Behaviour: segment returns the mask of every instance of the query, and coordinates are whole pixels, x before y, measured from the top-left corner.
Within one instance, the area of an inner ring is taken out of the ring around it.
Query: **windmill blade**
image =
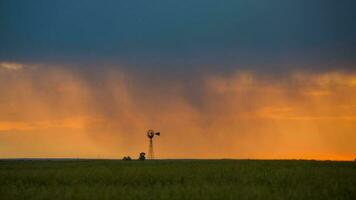
[[[155,135],[160,136],[160,132],[156,132]]]

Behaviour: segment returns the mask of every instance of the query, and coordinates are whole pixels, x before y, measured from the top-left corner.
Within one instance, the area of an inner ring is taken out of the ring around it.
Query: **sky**
[[[18,0],[0,0],[0,158],[121,158],[125,156],[138,157],[139,152],[148,151],[148,143],[145,133],[148,129],[158,130],[163,134],[155,139],[155,155],[159,158],[220,158],[352,160],[356,158],[356,72],[356,28],[354,24],[356,4],[353,0],[272,0],[268,1],[246,0],[227,0],[223,1],[205,0],[184,1],[172,0],[135,0],[131,1],[115,0],[55,0],[51,1],[41,0],[22,1]]]

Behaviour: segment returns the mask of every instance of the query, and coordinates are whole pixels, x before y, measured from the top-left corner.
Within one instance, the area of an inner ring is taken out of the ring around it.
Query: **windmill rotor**
[[[155,134],[153,130],[151,129],[147,131],[147,137],[151,139],[153,138]]]

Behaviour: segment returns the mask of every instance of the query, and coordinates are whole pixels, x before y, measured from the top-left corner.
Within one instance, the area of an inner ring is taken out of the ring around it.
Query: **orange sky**
[[[275,159],[279,158],[298,159],[321,159],[352,160],[356,158],[356,73],[334,71],[324,72],[308,72],[298,71],[286,74],[261,74],[248,71],[238,71],[228,74],[203,74],[191,88],[183,80],[175,79],[163,84],[155,76],[152,84],[146,81],[151,79],[141,74],[106,69],[100,79],[86,77],[72,69],[55,66],[40,66],[15,63],[0,63],[0,158],[40,157],[120,158],[127,155],[135,157],[142,151],[147,151],[148,143],[145,132],[149,127],[161,131],[162,135],[155,140],[155,155],[160,158],[242,158]]]

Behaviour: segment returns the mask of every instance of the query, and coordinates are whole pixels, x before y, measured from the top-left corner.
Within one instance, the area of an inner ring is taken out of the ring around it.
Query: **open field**
[[[356,162],[306,161],[292,160],[288,161],[238,160],[175,160],[137,161],[99,160],[62,160],[8,161],[0,161],[0,199],[114,199],[229,199],[352,199],[356,199]]]

